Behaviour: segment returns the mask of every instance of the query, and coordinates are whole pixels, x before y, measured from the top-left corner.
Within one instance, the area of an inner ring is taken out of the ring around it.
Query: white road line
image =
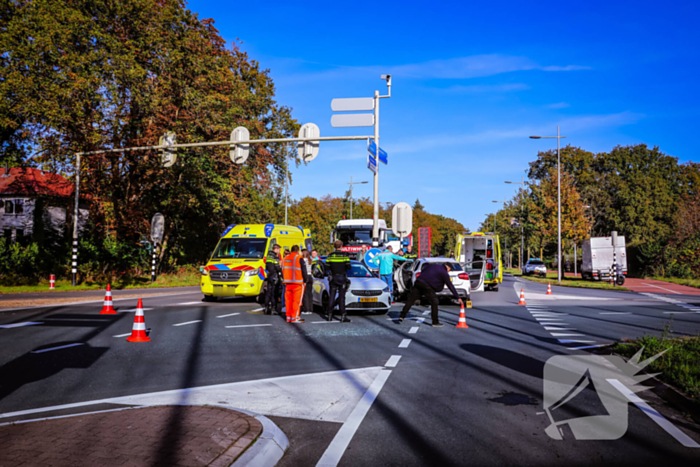
[[[392,355],[389,360],[388,360],[384,366],[387,367],[396,367],[401,357],[401,355]]]
[[[391,373],[391,370],[381,370],[378,376],[367,390],[360,401],[353,410],[332,441],[317,464],[317,467],[333,467],[337,466],[348,447],[353,437],[380,391]]]
[[[323,321],[312,321],[311,324],[330,324],[339,323],[342,321],[329,321],[325,320]]]
[[[580,336],[584,336],[584,334],[572,333],[557,333],[551,332],[552,336],[557,337],[563,337]]]
[[[206,305],[205,303],[200,300],[200,301],[189,302],[179,303],[175,305],[177,306],[196,305]]]
[[[594,348],[604,347],[609,345],[611,344],[601,344],[597,345],[594,345],[578,347],[569,348],[569,350],[580,350]]]
[[[605,315],[620,315],[633,314],[630,312],[601,312],[598,314]]]
[[[417,327],[411,327],[409,331],[407,332],[410,334],[414,334],[418,332],[419,328],[419,327],[415,326]]]
[[[696,314],[699,312],[691,311],[677,311],[673,312],[662,312],[665,314]]]
[[[401,348],[407,348],[409,345],[411,341],[411,339],[403,339],[399,345],[398,347]]]
[[[424,318],[419,318],[417,321],[417,322],[422,323],[424,323]]]
[[[557,340],[561,343],[595,343],[595,341],[586,340],[566,339],[559,339]]]
[[[135,308],[131,309],[119,310],[116,311],[123,312],[135,312],[138,310]],[[155,308],[142,308],[143,311],[153,310]]]
[[[683,445],[690,448],[700,448],[700,445],[684,433],[658,412],[650,406],[638,396],[624,385],[618,379],[607,379],[605,380],[618,390],[630,401],[636,405],[641,411],[647,415],[658,425]]]
[[[423,315],[427,315],[430,314],[430,310],[425,310],[423,313]]]
[[[27,326],[43,324],[42,322],[19,322],[21,323],[16,323],[4,325],[0,325],[0,328],[11,328]]]
[[[237,328],[252,327],[271,326],[273,325],[271,324],[255,324],[251,325],[241,325],[229,326],[225,326],[225,328]]]
[[[221,318],[233,316],[239,315],[241,313],[232,313],[228,314],[216,316],[216,318]]]
[[[566,331],[575,330],[575,328],[569,328],[551,327],[545,326],[544,329],[550,331]]]
[[[259,308],[257,309],[251,310],[249,311],[255,312],[259,311],[263,311],[263,308]]]
[[[127,333],[125,334],[115,335],[112,337],[117,338],[121,338],[130,336],[133,333]]]
[[[558,322],[540,322],[537,324],[540,324],[544,326],[550,325],[559,326],[564,326],[568,325],[568,323]]]
[[[172,325],[174,326],[180,326],[197,323],[202,322],[202,320],[194,320],[192,321],[185,322],[174,324]]]
[[[70,344],[51,348],[43,349],[35,351],[31,351],[30,353],[37,354],[51,351],[56,350],[67,348],[84,345],[83,343],[72,343],[74,344]]]
[[[642,283],[642,284],[668,291],[669,292],[681,295],[683,294],[680,292],[678,292],[668,289],[658,286],[651,284],[646,283]]]
[[[536,317],[534,318],[538,321],[545,321],[554,319],[557,320],[553,317]]]

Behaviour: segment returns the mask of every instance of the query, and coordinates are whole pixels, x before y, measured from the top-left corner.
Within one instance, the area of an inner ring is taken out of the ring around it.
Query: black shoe
[[[345,315],[343,315],[340,319],[340,321],[344,323],[348,323],[352,321]]]
[[[329,314],[327,317],[327,321],[333,321],[334,317],[332,314]]]
[[[445,325],[441,323],[434,323],[433,322],[432,327],[442,327]]]

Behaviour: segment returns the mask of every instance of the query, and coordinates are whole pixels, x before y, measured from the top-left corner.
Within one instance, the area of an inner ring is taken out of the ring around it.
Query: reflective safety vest
[[[414,253],[408,253],[408,252],[404,254],[404,257],[408,259],[409,260],[414,260],[418,258],[418,255]]]
[[[303,284],[303,278],[300,265],[299,258],[302,256],[297,252],[293,252],[288,255],[284,258],[282,266],[283,274],[283,279],[285,283],[294,284]]]

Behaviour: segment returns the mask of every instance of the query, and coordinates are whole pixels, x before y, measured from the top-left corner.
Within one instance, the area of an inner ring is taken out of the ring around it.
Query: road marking
[[[580,336],[584,336],[584,334],[570,333],[550,333],[555,337],[561,337]]]
[[[633,314],[630,312],[601,312],[598,314],[605,315],[618,315]]]
[[[113,337],[117,338],[121,338],[130,336],[133,333],[125,333],[127,334],[114,335]]]
[[[561,343],[595,343],[595,341],[585,340],[565,339],[559,339],[557,340]]]
[[[310,323],[312,324],[328,324],[339,323],[342,321],[329,321],[326,320],[322,321],[314,321]]]
[[[82,321],[95,322],[95,321],[99,322],[103,322],[106,320],[99,318],[80,319],[78,318],[45,318],[46,321]]]
[[[565,328],[553,327],[549,327],[545,326],[544,329],[550,331],[564,331],[575,330],[575,328]]]
[[[601,344],[597,345],[594,345],[578,347],[569,348],[569,350],[581,350],[586,349],[603,347],[611,345],[612,344]]]
[[[537,324],[540,324],[544,326],[550,325],[559,326],[563,326],[568,325],[568,323],[558,322],[540,322]]]
[[[424,318],[420,318],[416,321],[419,323],[424,323]]]
[[[4,325],[0,325],[0,328],[11,328],[27,326],[42,324],[44,324],[41,322],[19,322],[21,323],[16,323]]]
[[[333,467],[337,466],[348,447],[353,437],[391,373],[391,370],[381,370],[379,374],[372,384],[367,390],[360,401],[349,416],[336,435],[316,465],[319,467]]]
[[[641,411],[650,417],[653,421],[684,446],[692,448],[700,448],[699,444],[689,437],[658,412],[650,406],[638,396],[624,385],[618,379],[605,379],[619,391],[630,401],[636,405]]]
[[[194,305],[198,304],[199,305],[203,305],[204,303],[204,302],[200,300],[200,301],[189,302],[179,303],[175,305],[177,306]]]
[[[411,341],[411,339],[403,339],[399,345],[398,347],[401,348],[407,348],[409,345]]]
[[[419,328],[419,327],[415,326],[417,327],[411,327],[409,331],[407,332],[410,334],[414,334],[418,332]]]
[[[534,318],[538,321],[542,321],[553,320],[553,319],[556,320],[555,318],[551,317],[536,317]]]
[[[387,367],[396,367],[401,357],[401,355],[392,355],[389,360],[388,360],[384,366]]]
[[[30,353],[37,354],[51,351],[56,350],[68,348],[78,346],[85,345],[82,343],[72,343],[74,344],[70,344],[51,348],[43,349],[35,351],[31,351]]]
[[[192,324],[202,322],[202,320],[194,320],[192,321],[185,322],[174,324],[172,325],[174,326],[180,326]]]
[[[271,326],[273,325],[271,324],[255,324],[251,325],[241,325],[229,326],[225,326],[225,328],[237,328],[252,327]]]
[[[216,316],[216,318],[221,318],[233,316],[239,315],[241,313],[232,313],[228,314]]]
[[[138,309],[135,308],[131,309],[118,310],[116,311],[123,312],[136,312],[137,310]],[[143,311],[153,310],[155,308],[142,308]]]
[[[665,314],[696,314],[699,312],[691,311],[676,311],[672,312],[662,312]]]
[[[683,293],[675,291],[658,286],[651,284],[646,283],[642,283],[642,284],[668,291],[669,292],[681,295]],[[671,301],[669,298],[668,301]]]
[[[263,308],[259,308],[257,309],[251,310],[249,311],[255,312],[259,311],[263,311]]]
[[[425,310],[423,313],[423,315],[427,315],[430,314],[430,310]]]
[[[66,307],[68,306],[98,303],[104,303],[104,298],[101,299],[66,303],[43,305],[32,306],[12,308],[0,308],[0,313],[10,311],[23,310],[41,308]],[[184,295],[188,294],[201,293],[199,290],[195,292],[186,292],[171,294],[166,294],[146,295],[145,298],[159,298],[170,297],[178,295]],[[115,298],[114,296],[112,301],[127,300],[137,300],[133,297],[121,298]]]

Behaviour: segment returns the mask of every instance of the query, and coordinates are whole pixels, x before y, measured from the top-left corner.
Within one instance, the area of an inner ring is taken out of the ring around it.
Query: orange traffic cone
[[[136,313],[132,329],[132,333],[130,337],[127,338],[127,341],[132,342],[149,342],[150,340],[147,334],[145,324],[143,308],[142,299],[139,299],[138,301]]]
[[[526,305],[526,304],[524,296],[524,289],[521,288],[520,300],[518,304],[519,305]]]
[[[548,287],[546,295],[553,295],[551,289],[551,283],[548,283]]]
[[[106,294],[105,296],[103,308],[100,314],[116,314],[116,312],[113,307],[111,291],[110,284],[108,284],[106,290]]]
[[[459,318],[458,323],[455,328],[468,328],[468,324],[467,326],[466,321],[465,309],[463,305],[462,306],[460,310],[460,314]]]

